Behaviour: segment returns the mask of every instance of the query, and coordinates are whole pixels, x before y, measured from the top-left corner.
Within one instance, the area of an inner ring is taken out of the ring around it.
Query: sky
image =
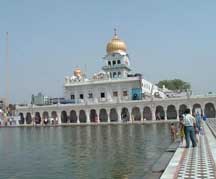
[[[216,17],[216,0],[205,1],[201,0],[132,0],[111,0],[107,1],[99,0],[84,1],[62,0],[0,0],[0,96],[6,96],[6,32],[9,32],[9,62],[10,66],[9,71],[9,94],[11,103],[29,103],[32,94],[36,94],[41,92],[48,96],[57,97],[63,96],[63,89],[64,77],[72,75],[74,68],[79,67],[86,72],[89,78],[96,72],[100,71],[104,63],[102,58],[106,53],[106,45],[113,36],[113,29],[117,27],[117,32],[119,37],[126,42],[131,60],[133,72],[137,72],[142,73],[145,79],[155,83],[161,80],[179,78],[190,83],[194,94],[203,94],[209,92],[216,92],[216,25],[215,21]]]

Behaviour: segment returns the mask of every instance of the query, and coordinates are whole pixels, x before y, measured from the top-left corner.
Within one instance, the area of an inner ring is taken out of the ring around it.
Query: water
[[[0,128],[0,178],[21,179],[78,179],[88,178],[93,179],[111,179],[142,178],[160,156],[170,143],[169,131],[168,124],[150,124],[142,125],[139,124],[135,125],[113,125],[58,127],[18,128]]]

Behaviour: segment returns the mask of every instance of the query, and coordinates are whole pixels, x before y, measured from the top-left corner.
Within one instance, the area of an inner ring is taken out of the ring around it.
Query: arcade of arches
[[[161,105],[158,105],[153,108],[149,106],[140,107],[135,106],[131,108],[127,107],[106,109],[108,108],[84,110],[85,109],[66,111],[67,110],[57,111],[47,111],[31,113],[32,112],[19,113],[20,117],[20,123],[25,124],[30,124],[34,121],[36,125],[42,123],[46,124],[51,123],[49,124],[72,123],[92,123],[105,122],[103,123],[112,122],[122,122],[127,121],[134,122],[132,121],[155,120],[173,120],[178,119],[179,115],[183,113],[188,106],[184,104],[182,104],[177,107],[171,104],[165,107]],[[203,110],[199,103],[192,104],[194,105],[188,108],[190,108],[192,112],[196,112],[198,110],[203,114],[204,114],[209,118],[216,118],[216,112],[214,104],[209,102],[205,104]]]

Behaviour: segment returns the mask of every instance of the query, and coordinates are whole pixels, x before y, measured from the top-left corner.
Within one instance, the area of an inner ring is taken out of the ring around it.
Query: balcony
[[[125,68],[130,71],[131,70],[128,65],[122,64],[117,64],[113,65],[108,66],[107,64],[107,66],[103,66],[102,69],[105,70],[113,69],[120,68]]]

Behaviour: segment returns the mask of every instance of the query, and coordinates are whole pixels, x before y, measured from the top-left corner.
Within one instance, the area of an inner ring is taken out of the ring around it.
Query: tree
[[[164,85],[167,89],[179,92],[185,91],[191,88],[191,87],[190,83],[184,81],[180,79],[174,79],[172,80],[162,80],[158,82],[157,86],[160,86],[158,87],[163,88]]]

